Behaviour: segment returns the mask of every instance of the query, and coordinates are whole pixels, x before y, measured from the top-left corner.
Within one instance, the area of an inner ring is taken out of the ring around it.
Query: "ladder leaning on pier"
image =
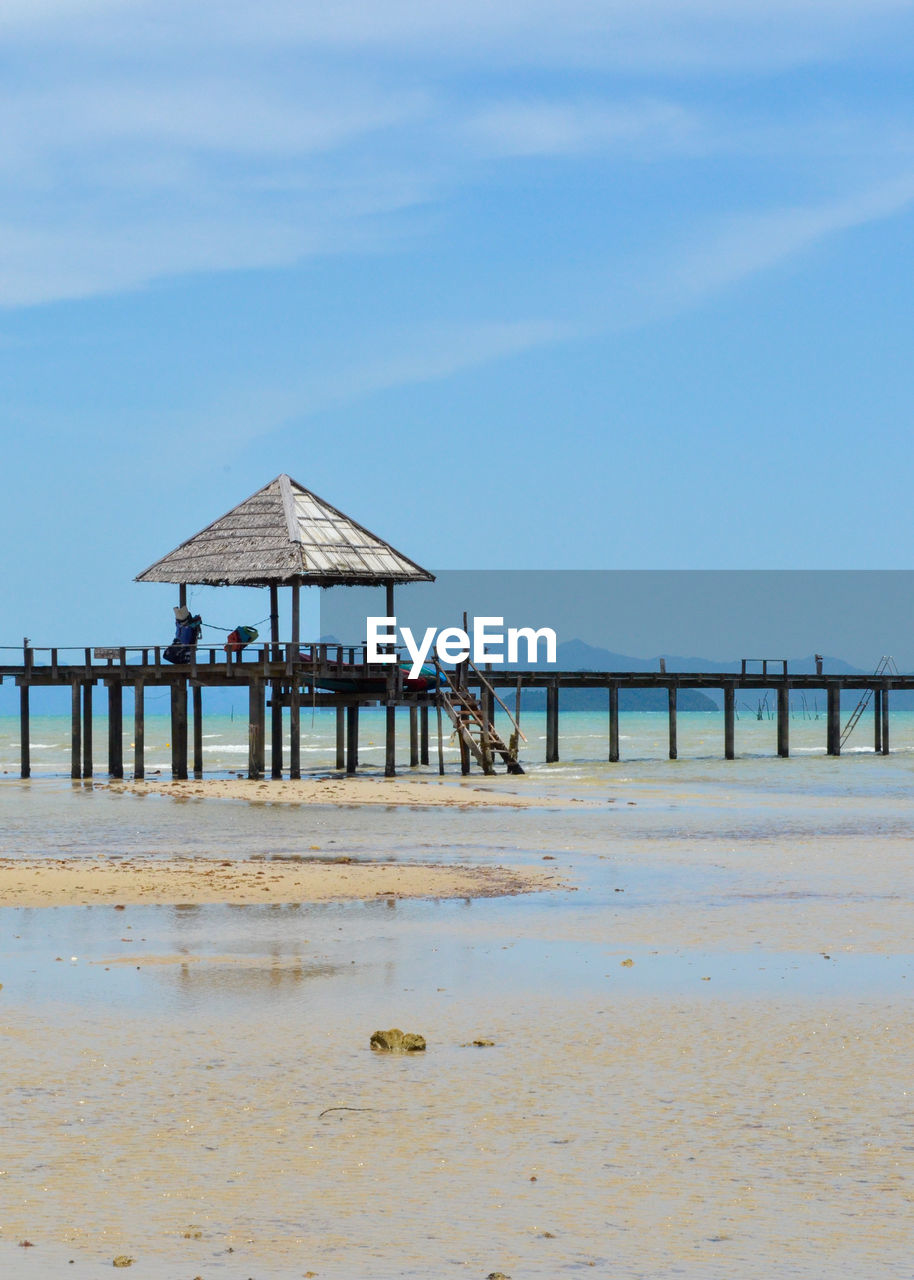
[[[863,693],[859,701],[844,727],[840,737],[840,746],[843,747],[861,718],[870,702],[874,689],[868,688]],[[893,657],[883,654],[873,674],[877,676],[888,674],[899,674]]]
[[[439,686],[438,695],[441,706],[450,719],[462,748],[475,758],[485,774],[494,774],[494,756],[500,756],[510,774],[523,774],[524,770],[518,760],[519,740],[523,738],[516,720],[485,678],[469,660],[454,673],[438,668],[443,681]],[[491,700],[499,703],[511,721],[513,728],[509,743],[505,743],[483,701],[466,686],[467,668],[472,670],[480,688],[480,694],[485,690]]]

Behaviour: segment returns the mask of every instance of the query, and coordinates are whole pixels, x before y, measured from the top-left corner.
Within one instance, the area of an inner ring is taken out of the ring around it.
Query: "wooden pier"
[[[890,746],[889,692],[914,689],[914,676],[885,671],[871,675],[791,674],[786,663],[764,663],[759,671],[693,673],[490,669],[480,674],[470,663],[463,673],[462,691],[455,694],[453,678],[437,689],[409,691],[401,664],[368,663],[364,649],[317,643],[304,648],[296,643],[272,643],[228,655],[221,649],[198,647],[186,665],[164,663],[161,646],[145,648],[23,649],[0,654],[0,679],[12,679],[19,688],[20,777],[30,777],[30,693],[36,687],[70,688],[72,779],[87,778],[93,774],[92,708],[95,685],[105,685],[108,701],[107,772],[112,779],[125,777],[123,691],[130,687],[134,696],[132,777],[145,776],[145,695],[150,688],[169,691],[171,720],[171,771],[173,778],[203,777],[202,689],[230,687],[244,692],[248,709],[248,777],[263,778],[266,766],[267,712],[269,703],[271,777],[301,777],[300,710],[315,706],[336,708],[336,768],[353,774],[358,768],[360,707],[386,706],[385,774],[396,772],[396,708],[406,707],[409,715],[409,768],[429,764],[429,711],[436,709],[439,768],[442,772],[442,707],[457,731],[463,772],[469,771],[471,756],[489,773],[500,755],[510,770],[512,750],[493,730],[496,699],[507,713],[499,689],[519,707],[523,690],[545,689],[547,764],[560,760],[560,696],[568,690],[605,689],[608,694],[607,760],[620,761],[619,691],[639,689],[667,690],[668,758],[678,758],[678,695],[681,690],[722,690],[724,758],[736,758],[736,693],[750,691],[771,693],[775,707],[777,755],[789,757],[790,693],[825,692],[825,745],[828,756],[841,753],[841,694],[850,691],[872,702],[873,750],[887,756]],[[283,760],[283,708],[290,710],[289,761]]]

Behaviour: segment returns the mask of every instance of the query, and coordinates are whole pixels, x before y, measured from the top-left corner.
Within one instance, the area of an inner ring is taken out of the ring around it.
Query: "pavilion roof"
[[[265,586],[298,582],[305,585],[375,585],[391,582],[434,581],[433,575],[361,525],[283,473],[137,576],[136,581],[197,584]]]

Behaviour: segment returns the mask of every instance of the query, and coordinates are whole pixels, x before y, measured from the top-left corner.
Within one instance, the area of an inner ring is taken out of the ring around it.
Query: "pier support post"
[[[669,758],[675,761],[678,757],[677,724],[677,686],[673,684],[668,688],[669,740]]]
[[[443,747],[443,731],[442,708],[440,697],[439,695],[436,699],[437,727],[437,746],[438,768],[439,777],[445,774]]]
[[[394,777],[396,773],[396,706],[388,704],[386,708],[385,725],[385,777]]]
[[[134,779],[143,779],[145,775],[144,751],[145,729],[145,688],[143,680],[137,679],[134,685]]]
[[[341,706],[336,707],[336,755],[335,766],[337,770],[342,770],[346,767],[345,750],[345,709]]]
[[[171,768],[173,780],[186,780],[188,775],[187,766],[188,762],[187,739],[187,687],[184,679],[180,678],[171,682]]]
[[[881,689],[877,688],[873,693],[874,717],[874,749],[875,753],[881,753],[882,749],[882,704]]]
[[[82,687],[82,777],[87,779],[93,777],[93,685],[91,681],[85,681]]]
[[[884,756],[890,754],[889,728],[889,704],[888,700],[889,690],[887,685],[880,691],[881,711],[881,722],[882,736],[881,751]]]
[[[420,723],[420,764],[427,766],[429,765],[429,709],[426,704],[419,709]]]
[[[122,779],[124,775],[123,764],[123,686],[120,680],[108,682],[108,773],[111,778]]]
[[[248,778],[258,779],[263,778],[265,746],[264,740],[265,722],[265,693],[263,680],[252,679],[249,688],[249,733]]]
[[[355,774],[358,766],[358,737],[359,709],[358,705],[351,705],[346,707],[346,758],[345,765],[347,774]]]
[[[278,779],[282,777],[282,723],[283,715],[282,708],[281,683],[274,679],[270,685],[271,693],[271,778]],[[271,648],[270,653],[271,662],[277,662],[281,657],[279,639],[278,586],[274,583],[269,586],[270,604]]]
[[[551,680],[546,688],[546,763],[558,762],[559,758],[559,689],[557,681]]]
[[[193,775],[195,779],[203,779],[203,728],[202,705],[202,687],[196,683],[192,688],[193,734]]]
[[[609,762],[618,762],[620,758],[619,745],[619,687],[617,681],[611,681],[609,685]]]
[[[30,712],[29,687],[28,683],[21,683],[20,688],[20,777],[26,779],[30,777]]]
[[[82,774],[80,753],[81,749],[81,686],[79,681],[75,679],[71,681],[71,779],[78,780]]]
[[[840,687],[830,684],[827,688],[827,755],[837,756],[840,754]]]
[[[297,675],[294,675],[290,692],[290,750],[289,773],[290,779],[297,780],[301,778],[301,716],[300,712],[301,692],[301,686]]]
[[[777,687],[777,752],[779,757],[786,759],[789,755],[789,687],[785,684]]]
[[[724,749],[725,759],[730,760],[735,759],[735,686],[731,683],[724,685]]]
[[[419,763],[419,712],[417,706],[409,706],[409,747],[410,767],[413,768],[417,767]]]

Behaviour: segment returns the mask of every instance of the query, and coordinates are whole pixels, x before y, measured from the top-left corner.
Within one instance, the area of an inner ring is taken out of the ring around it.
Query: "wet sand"
[[[248,904],[305,902],[317,903],[343,899],[402,898],[472,898],[522,893],[556,887],[562,879],[550,873],[498,866],[449,866],[378,861],[369,863],[342,857],[329,860],[301,855],[279,861],[246,861],[193,858],[176,861],[130,858],[112,862],[105,858],[57,860],[33,859],[0,860],[0,906],[19,907],[107,904]]]
[[[514,778],[503,775],[491,778],[476,777],[466,781],[452,777],[415,779],[330,775],[298,780],[207,779],[182,781],[156,780],[113,782],[108,784],[111,789],[141,795],[159,794],[178,799],[227,799],[289,804],[377,805],[415,807],[486,807],[527,808],[544,806],[544,797],[527,781],[526,789]],[[588,803],[579,797],[556,795],[548,798],[549,808]]]

